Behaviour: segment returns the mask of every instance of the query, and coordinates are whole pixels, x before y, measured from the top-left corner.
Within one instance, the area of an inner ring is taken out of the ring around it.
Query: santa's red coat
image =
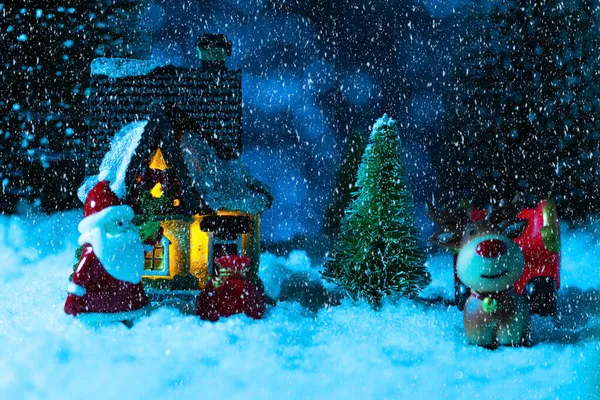
[[[106,271],[94,253],[91,245],[85,245],[77,269],[72,276],[72,283],[85,288],[86,292],[81,296],[70,293],[67,298],[64,310],[68,315],[77,315],[83,313],[116,313],[137,310],[149,304],[149,300],[145,294],[142,283],[134,284],[116,279]]]

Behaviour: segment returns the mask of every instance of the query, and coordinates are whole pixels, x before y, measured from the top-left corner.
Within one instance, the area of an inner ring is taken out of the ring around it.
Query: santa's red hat
[[[133,218],[134,213],[131,207],[122,204],[122,202],[111,189],[109,181],[104,180],[99,182],[91,189],[86,198],[84,206],[84,218],[79,224],[78,229],[80,233],[85,233],[111,219],[119,217],[129,221]]]

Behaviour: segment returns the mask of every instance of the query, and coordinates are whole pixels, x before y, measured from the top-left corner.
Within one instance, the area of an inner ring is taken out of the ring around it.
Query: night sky
[[[429,160],[430,138],[441,131],[440,122],[445,109],[441,93],[452,73],[451,42],[453,7],[452,3],[396,1],[345,2],[315,1],[310,2],[226,1],[188,2],[156,1],[151,3],[144,18],[153,39],[150,57],[183,66],[193,66],[198,64],[193,42],[200,31],[226,33],[233,42],[233,55],[228,62],[229,67],[243,69],[244,129],[244,159],[255,174],[272,188],[276,199],[273,208],[264,214],[265,239],[284,240],[296,234],[309,234],[322,230],[324,213],[335,185],[336,172],[348,150],[348,138],[357,133],[366,138],[374,121],[385,113],[400,121],[406,162],[413,194],[419,203],[432,197],[435,178]]]

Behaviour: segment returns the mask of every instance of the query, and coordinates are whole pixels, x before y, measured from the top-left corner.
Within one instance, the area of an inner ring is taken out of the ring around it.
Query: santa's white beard
[[[89,243],[92,247],[94,253],[108,274],[119,280],[136,284],[140,282],[144,266],[144,249],[138,233],[132,230],[116,234],[109,234],[99,227],[96,227],[81,235],[79,239],[79,244]]]

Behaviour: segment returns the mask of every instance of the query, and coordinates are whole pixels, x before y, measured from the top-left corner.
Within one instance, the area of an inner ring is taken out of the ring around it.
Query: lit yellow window
[[[151,251],[145,252],[144,265],[144,276],[169,276],[169,248],[171,243],[167,237],[163,236],[159,243],[157,243]]]
[[[163,155],[159,147],[151,156],[151,160],[149,166],[149,168],[163,171],[167,169],[167,165]]]
[[[150,192],[153,198],[158,198],[162,197],[163,193],[163,189],[161,183],[156,183],[154,187],[152,188]]]
[[[164,247],[161,242],[154,247],[152,251],[145,252],[145,256],[144,269],[148,271],[163,270],[164,268]]]

